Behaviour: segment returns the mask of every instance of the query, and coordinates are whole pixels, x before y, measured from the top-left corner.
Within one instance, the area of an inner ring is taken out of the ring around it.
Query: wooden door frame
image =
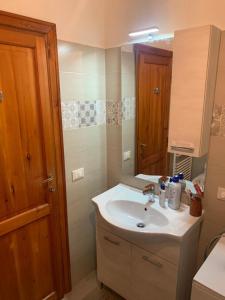
[[[136,108],[135,129],[135,175],[137,175],[138,165],[137,166],[138,156],[138,134],[139,130],[138,126],[139,122],[139,113],[138,109],[139,105],[139,72],[140,58],[140,54],[145,53],[159,56],[164,57],[168,57],[172,59],[173,55],[173,52],[169,50],[162,49],[142,44],[135,44],[134,46],[135,60],[135,82],[136,106],[135,104]]]
[[[62,266],[63,274],[57,274],[57,276],[61,276],[63,283],[56,287],[60,298],[62,298],[64,294],[71,290],[71,283],[70,264],[69,251],[67,211],[66,196],[65,173],[65,169],[63,147],[62,125],[61,110],[60,96],[59,79],[58,58],[57,45],[56,28],[55,24],[39,20],[6,12],[0,10],[0,28],[9,28],[25,32],[38,34],[45,38],[47,52],[47,58],[49,81],[51,103],[53,120],[54,138],[56,159],[55,166],[56,164],[57,190],[57,208],[56,217],[59,218],[60,226],[61,251],[62,255]]]

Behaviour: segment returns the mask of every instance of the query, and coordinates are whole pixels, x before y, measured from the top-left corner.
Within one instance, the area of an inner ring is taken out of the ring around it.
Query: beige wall
[[[224,0],[163,0],[122,0],[115,0],[111,1],[107,1],[106,13],[107,15],[107,31],[105,43],[106,47],[111,47],[120,45],[129,42],[128,34],[129,32],[155,25],[160,28],[160,33],[171,33],[178,29],[193,27],[201,25],[212,24],[216,25],[222,29],[225,29],[225,17],[224,19],[225,4]]]
[[[107,186],[106,147],[105,101],[105,50],[97,48],[64,42],[59,42],[58,46],[62,110],[63,128],[65,159],[67,198],[69,233],[72,279],[72,283],[75,284],[95,268],[96,264],[95,259],[95,218],[94,207],[91,201],[91,198],[103,192]],[[73,182],[71,173],[73,169],[84,167],[85,177],[79,181]]]
[[[0,0],[0,9],[3,10],[28,16],[53,22],[57,24],[58,38],[64,40],[98,47],[109,48],[129,42],[128,33],[131,31],[140,29],[154,25],[160,26],[160,33],[172,33],[174,30],[184,28],[208,24],[213,24],[225,30],[225,17],[224,19],[225,4],[224,0],[181,0],[122,0],[115,0],[111,1],[105,0],[68,0],[48,1],[42,0],[36,1],[20,0],[6,1]]]
[[[58,1],[50,0],[49,1],[43,0],[36,1],[22,0],[12,0],[6,1],[0,0],[0,9],[6,11],[23,15],[56,23],[58,39],[75,42],[82,44],[101,47],[104,47],[105,43],[104,9],[105,1],[103,0],[56,0]]]

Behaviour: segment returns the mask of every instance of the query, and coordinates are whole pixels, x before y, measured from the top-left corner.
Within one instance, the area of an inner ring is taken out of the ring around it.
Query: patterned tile
[[[96,101],[86,101],[82,102],[78,101],[78,118],[80,122],[79,124],[80,126],[78,127],[84,127],[97,125],[96,118],[96,113],[97,115],[96,108]]]
[[[106,114],[107,124],[110,125],[120,126],[122,122],[122,108],[121,101],[119,100],[107,100],[106,103]]]
[[[225,105],[221,105],[215,104],[213,112],[213,116],[211,126],[211,135],[216,136],[220,136],[225,137]]]
[[[106,103],[106,114],[107,124],[116,126],[120,126],[122,122],[122,120],[127,120],[134,119],[135,117],[135,97],[125,97],[121,100],[107,100]]]
[[[74,101],[69,101],[71,102],[63,102],[61,103],[62,109],[62,114],[63,128],[66,129],[70,129],[77,128],[79,127],[78,110],[78,103]]]
[[[95,126],[105,124],[106,116],[105,118],[106,113],[105,108],[105,101],[101,100],[83,101],[78,101],[74,100],[74,101],[63,102],[61,103],[62,109],[62,114],[63,128],[64,130],[77,129],[83,127]]]

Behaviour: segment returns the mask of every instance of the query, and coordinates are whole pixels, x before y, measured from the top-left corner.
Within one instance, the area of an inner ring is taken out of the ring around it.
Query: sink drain
[[[137,223],[137,227],[142,228],[146,227],[145,226],[145,224],[141,222],[139,223]]]

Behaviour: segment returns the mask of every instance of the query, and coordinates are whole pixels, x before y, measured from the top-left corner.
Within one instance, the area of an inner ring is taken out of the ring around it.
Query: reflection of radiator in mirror
[[[174,154],[173,159],[173,176],[179,173],[183,173],[184,175],[184,179],[189,180],[191,180],[192,166],[192,157],[186,156],[184,155]]]

